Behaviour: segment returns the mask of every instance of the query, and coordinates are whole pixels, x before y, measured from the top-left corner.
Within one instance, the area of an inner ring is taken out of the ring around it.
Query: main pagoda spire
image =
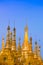
[[[28,53],[29,53],[30,46],[28,38],[28,26],[26,24],[25,29],[24,36],[24,40],[22,46],[22,55],[26,56],[24,57],[27,58],[28,57]]]
[[[24,42],[28,42],[29,41],[28,38],[28,26],[26,25],[25,29],[24,38]]]

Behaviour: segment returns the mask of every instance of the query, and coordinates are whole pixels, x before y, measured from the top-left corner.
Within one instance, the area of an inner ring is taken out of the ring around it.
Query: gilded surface
[[[16,29],[14,27],[13,31],[13,35],[10,31],[10,27],[9,25],[7,29],[8,33],[7,31],[6,42],[6,43],[5,45],[4,38],[2,38],[2,49],[0,51],[0,65],[43,65],[43,63],[42,59],[40,55],[40,48],[37,43],[37,40],[35,43],[35,47],[33,51],[32,48],[32,38],[31,36],[29,41],[28,34],[28,26],[26,24],[24,35],[24,39],[22,45],[20,45],[20,39],[19,37],[18,47],[16,44]]]

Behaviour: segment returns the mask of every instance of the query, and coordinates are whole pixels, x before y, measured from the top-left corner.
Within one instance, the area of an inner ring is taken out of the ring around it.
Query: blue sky
[[[15,25],[16,28],[16,33],[17,45],[18,43],[18,38],[21,37],[21,45],[23,43],[24,35],[24,28],[27,22],[28,26],[28,29],[29,39],[31,35],[32,36],[33,42],[33,49],[34,47],[35,41],[36,39],[38,43],[41,47],[41,55],[43,58],[43,1],[41,0],[0,0],[0,49],[1,47],[2,41],[2,37],[3,35],[6,40],[7,29],[8,23],[9,25],[9,21],[10,19],[10,24],[11,30],[12,32]],[[14,23],[15,20],[15,24]],[[40,43],[39,41],[40,39]]]

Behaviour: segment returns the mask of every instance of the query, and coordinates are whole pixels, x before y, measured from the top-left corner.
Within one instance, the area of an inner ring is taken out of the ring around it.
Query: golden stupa
[[[10,26],[8,26],[7,31],[6,40],[6,44],[4,41],[4,37],[2,37],[2,49],[0,51],[0,65],[43,65],[43,61],[40,54],[40,45],[39,47],[36,40],[34,50],[32,48],[32,38],[31,36],[29,40],[28,35],[28,26],[26,24],[24,31],[24,39],[21,47],[20,43],[20,39],[19,37],[18,47],[16,44],[16,28],[14,26],[13,33],[10,31]]]

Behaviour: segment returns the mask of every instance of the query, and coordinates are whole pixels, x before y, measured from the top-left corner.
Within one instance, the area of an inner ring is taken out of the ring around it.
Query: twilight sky
[[[22,44],[24,37],[24,28],[27,23],[28,27],[29,31],[28,29],[29,39],[31,35],[32,36],[33,42],[33,47],[34,49],[34,44],[36,39],[38,43],[41,47],[41,55],[43,58],[43,1],[39,0],[0,0],[0,49],[1,47],[2,41],[2,37],[3,35],[6,40],[7,29],[8,23],[9,25],[9,21],[10,19],[10,24],[11,30],[12,32],[15,25],[16,28],[16,33],[17,45],[18,43],[18,38],[21,37],[21,44]],[[15,20],[15,24],[14,23]],[[39,42],[39,40],[40,40],[40,41]]]

